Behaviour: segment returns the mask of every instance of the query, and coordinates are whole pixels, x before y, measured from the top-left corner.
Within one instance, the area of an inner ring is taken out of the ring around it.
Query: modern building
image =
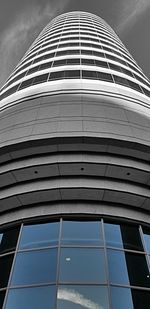
[[[149,309],[150,299],[150,85],[148,80],[118,37],[106,22],[93,14],[78,11],[63,14],[53,19],[37,38],[1,89],[0,99],[0,226],[0,309],[142,309]]]

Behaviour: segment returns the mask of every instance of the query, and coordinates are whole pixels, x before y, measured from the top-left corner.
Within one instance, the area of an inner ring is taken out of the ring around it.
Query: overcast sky
[[[0,87],[2,85],[38,34],[49,21],[58,14],[74,10],[78,10],[87,11],[98,15],[106,20],[113,28],[117,33],[132,55],[149,79],[150,77],[150,0],[24,0],[0,0]]]

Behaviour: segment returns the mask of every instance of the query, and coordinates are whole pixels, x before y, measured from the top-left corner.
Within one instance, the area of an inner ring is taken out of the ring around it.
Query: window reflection
[[[62,235],[62,243],[64,244],[93,245],[99,245],[103,243],[102,237],[102,233],[101,224],[100,222],[74,221],[65,221],[63,222]]]
[[[54,309],[55,307],[55,287],[53,286],[45,286],[45,287],[25,288],[13,289],[9,291],[5,309],[42,309],[40,308],[47,309]]]
[[[47,223],[30,225],[24,226],[22,232],[21,238],[19,246],[20,249],[35,248],[50,246],[55,245],[58,243],[59,229],[59,223],[57,222],[53,222],[51,223]]]
[[[109,309],[108,294],[107,288],[102,286],[80,286],[74,285],[70,286],[64,285],[63,286],[59,286],[58,290],[57,299],[57,309],[77,309],[81,308],[96,309]]]
[[[106,245],[111,247],[122,248],[123,248],[123,243],[120,227],[120,225],[105,223],[104,226],[105,231]]]
[[[147,229],[145,229],[143,230],[144,234],[144,240],[146,245],[146,249],[150,254],[150,231]]]
[[[70,248],[63,248],[65,249],[61,249],[60,262],[60,281],[67,282],[93,282],[97,283],[104,282],[106,281],[105,266],[104,254],[103,250],[99,249],[95,249],[91,248],[92,249]]]
[[[56,272],[57,254],[57,250],[53,249],[48,250],[32,251],[20,253],[18,253],[16,260],[12,278],[11,285],[23,285],[34,284],[50,282],[55,282],[56,280]]]
[[[116,287],[118,288],[112,287],[111,289],[112,305],[112,309],[138,309],[133,306],[133,304],[131,290],[127,288],[122,288]],[[144,306],[143,309],[145,309]]]
[[[43,308],[72,309],[86,308],[89,309],[109,309],[107,286],[103,286],[110,282],[111,291],[110,300],[112,305],[111,309],[149,309],[150,297],[150,275],[148,265],[150,265],[150,233],[147,227],[143,229],[142,240],[138,225],[118,224],[114,224],[107,222],[103,225],[103,221],[96,221],[85,218],[85,220],[80,219],[62,220],[61,233],[59,232],[60,228],[60,221],[45,223],[24,225],[19,236],[19,227],[13,229],[1,231],[0,238],[0,309],[20,309],[32,308],[41,309],[41,303]],[[104,246],[103,237],[103,226],[106,243],[106,250],[108,265],[108,269],[106,269],[106,257],[104,253],[104,248],[99,247]],[[9,252],[16,250],[18,237],[20,238],[19,248],[19,252]],[[6,291],[7,298],[5,307],[3,307],[3,303]],[[57,294],[56,292],[56,281],[59,285]],[[57,249],[60,254],[57,259]],[[105,274],[108,272],[108,282]],[[16,259],[13,264],[14,254]],[[57,307],[56,304],[56,293],[57,295]],[[9,281],[11,286],[7,286]]]
[[[111,283],[128,284],[129,284],[128,270],[127,268],[125,256],[124,252],[115,250],[108,250],[108,262],[110,281]]]

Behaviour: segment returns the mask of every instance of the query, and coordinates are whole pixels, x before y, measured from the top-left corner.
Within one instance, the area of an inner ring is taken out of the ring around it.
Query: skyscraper
[[[1,188],[0,201],[0,241],[0,269],[1,273],[0,290],[0,308],[5,309],[84,309],[149,309],[150,295],[150,216],[149,212],[150,204],[150,165],[150,115],[149,111],[150,97],[150,85],[148,80],[113,30],[104,20],[92,14],[83,12],[69,12],[61,15],[52,20],[37,38],[1,89],[0,150],[0,184]]]

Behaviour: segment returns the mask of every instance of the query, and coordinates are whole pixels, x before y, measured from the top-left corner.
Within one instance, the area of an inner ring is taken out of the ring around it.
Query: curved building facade
[[[0,269],[1,273],[0,294],[0,308],[5,309],[83,309],[149,309],[150,295],[150,187],[150,86],[149,81],[113,30],[105,21],[93,14],[78,11],[63,14],[52,20],[39,35],[8,79],[0,92],[0,164]]]

